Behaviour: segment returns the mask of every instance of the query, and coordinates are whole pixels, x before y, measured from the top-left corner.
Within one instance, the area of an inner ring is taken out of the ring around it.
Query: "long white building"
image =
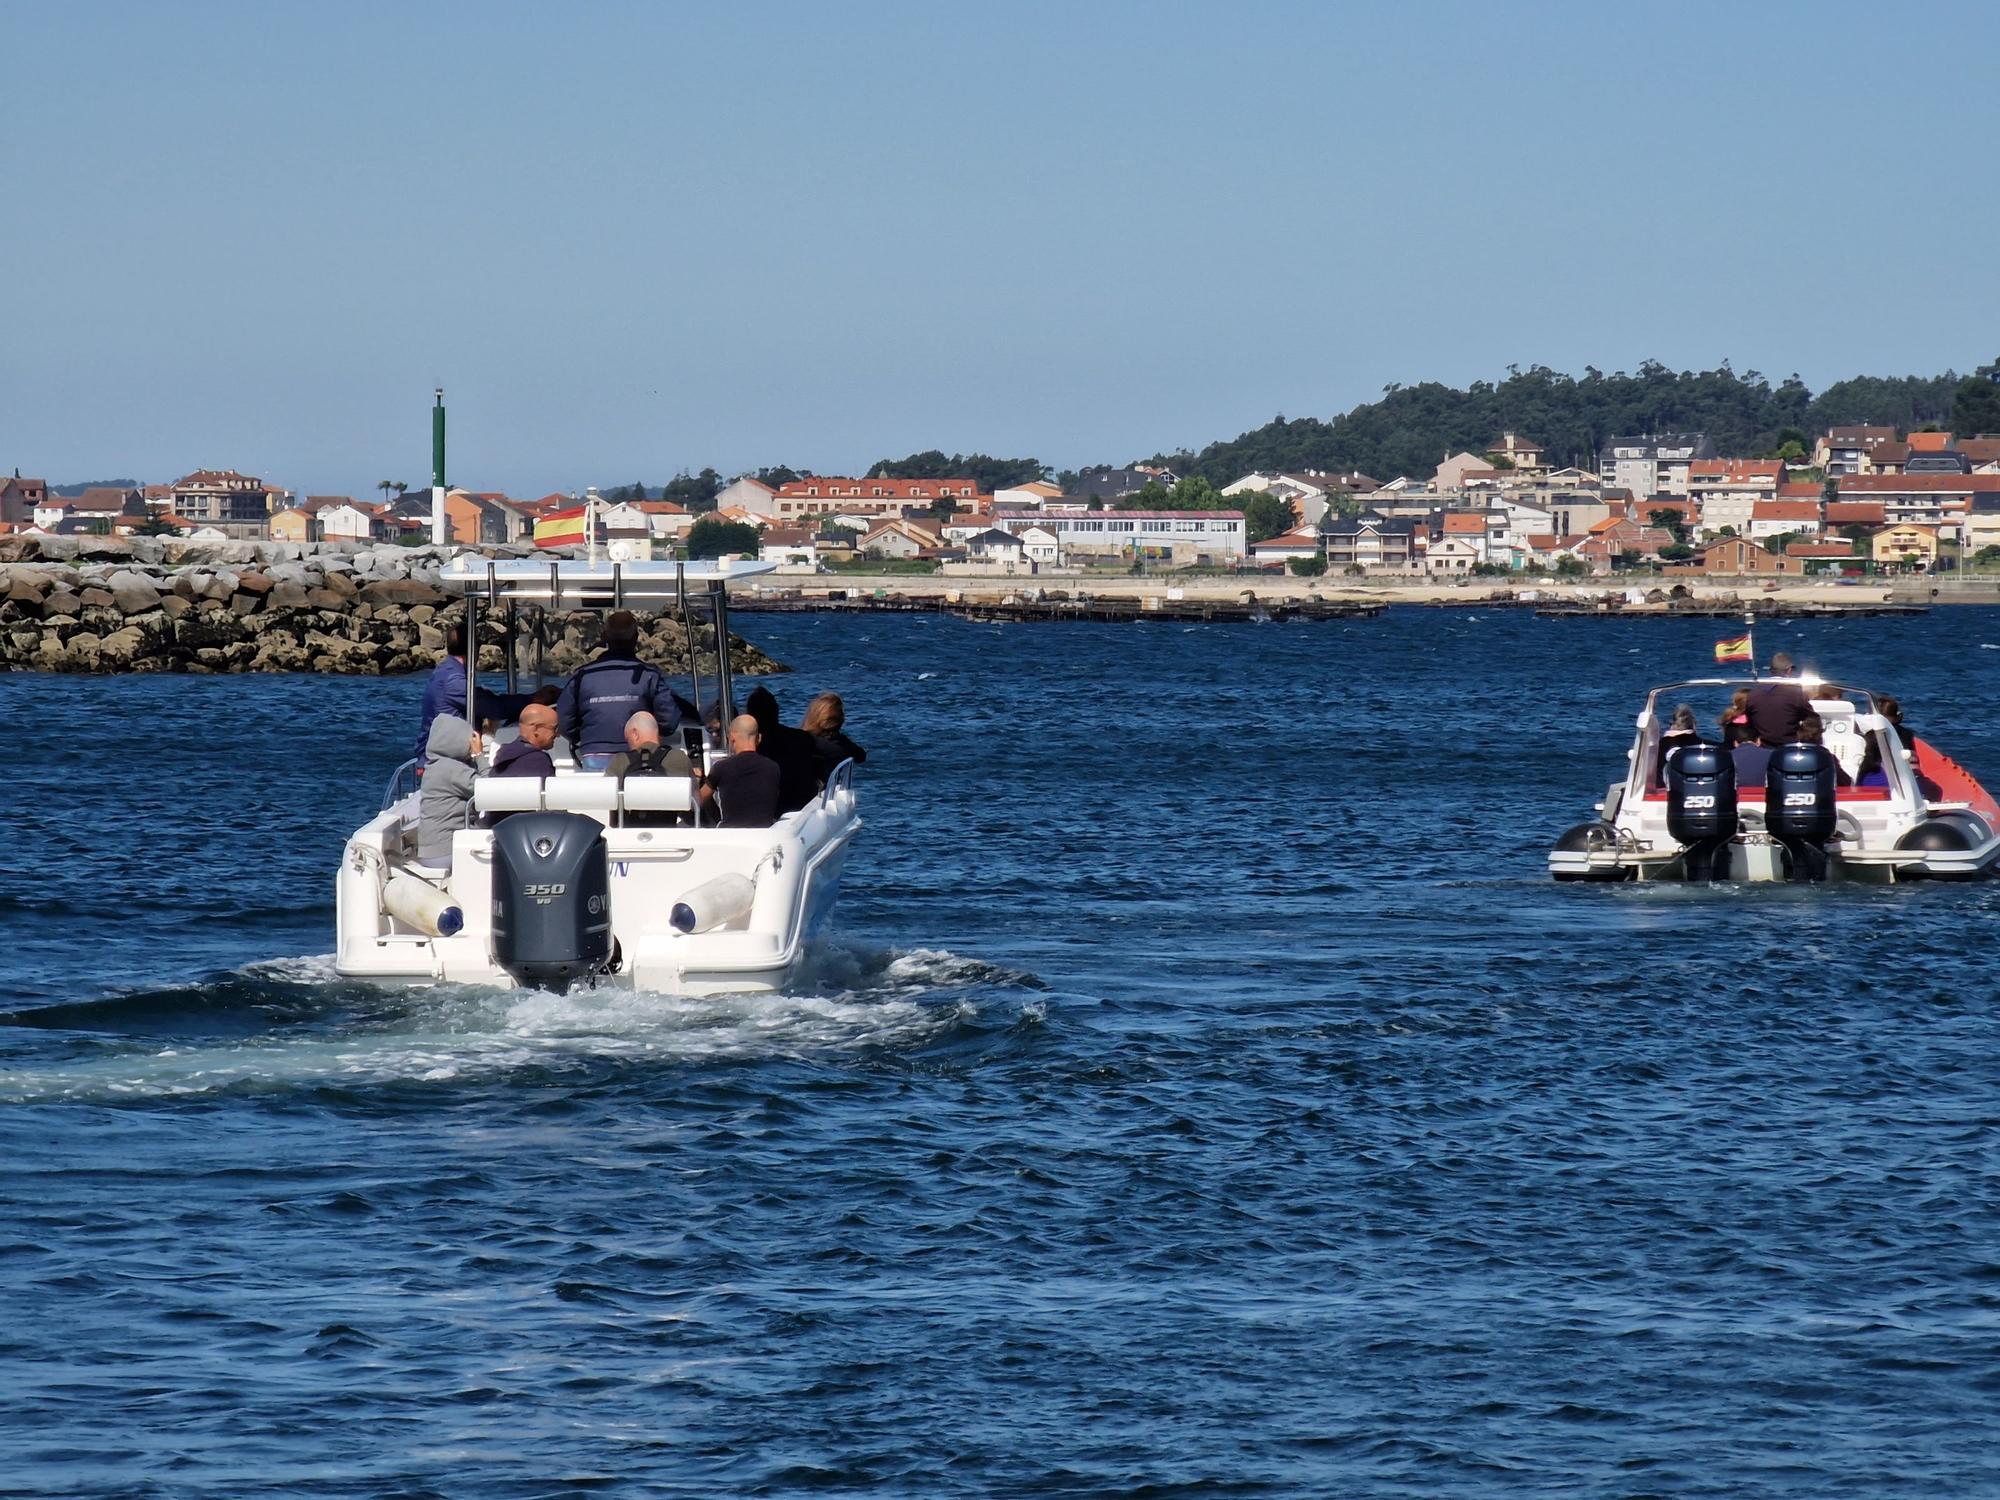
[[[1217,510],[1148,511],[1061,509],[1045,509],[1028,512],[994,512],[993,524],[1016,535],[1036,527],[1052,535],[1061,561],[1073,556],[1120,556],[1136,553],[1164,557],[1177,562],[1213,561],[1223,563],[1241,562],[1247,554],[1245,520],[1241,511]]]

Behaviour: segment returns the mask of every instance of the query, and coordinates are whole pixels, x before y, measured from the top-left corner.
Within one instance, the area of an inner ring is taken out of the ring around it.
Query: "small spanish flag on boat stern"
[[[536,520],[534,528],[534,543],[540,547],[579,545],[585,543],[585,505],[546,512]]]
[[[1715,660],[1719,663],[1752,660],[1752,637],[1746,634],[1741,636],[1717,641],[1715,645]]]

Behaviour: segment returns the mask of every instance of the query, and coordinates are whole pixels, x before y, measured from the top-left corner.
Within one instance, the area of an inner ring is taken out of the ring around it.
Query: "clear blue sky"
[[[1,0],[0,467],[64,481],[231,465],[304,491],[364,493],[380,478],[427,482],[429,390],[449,389],[454,481],[521,494],[779,462],[836,473],[924,447],[1036,456],[1062,467],[1234,436],[1276,413],[1329,415],[1398,382],[1496,377],[1511,363],[1798,370],[1816,389],[1843,374],[1960,371],[2000,354],[2000,212],[1993,189],[2000,99],[1980,68],[2000,50],[2000,6],[1979,5],[1011,4],[47,4]]]

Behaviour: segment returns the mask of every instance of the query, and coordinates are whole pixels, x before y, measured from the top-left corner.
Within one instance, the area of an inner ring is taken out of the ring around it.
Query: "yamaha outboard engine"
[[[612,949],[608,866],[602,826],[590,818],[569,813],[523,812],[509,815],[495,827],[493,837],[493,941],[496,961],[520,984],[564,993],[579,977],[586,977],[607,963]]]
[[[1821,744],[1794,743],[1774,752],[1767,768],[1765,822],[1767,831],[1785,847],[1790,858],[1792,881],[1824,881],[1827,871],[1826,843],[1837,827],[1836,784],[1836,760]]]
[[[1738,803],[1734,763],[1727,750],[1705,743],[1684,746],[1674,751],[1666,760],[1667,822],[1670,835],[1683,845],[1684,876],[1691,881],[1709,881],[1728,874],[1728,852],[1738,828]]]

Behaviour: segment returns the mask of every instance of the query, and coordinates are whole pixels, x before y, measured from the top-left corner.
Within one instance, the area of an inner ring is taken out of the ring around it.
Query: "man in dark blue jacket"
[[[415,742],[415,754],[420,763],[429,761],[427,744],[432,723],[442,713],[468,719],[466,693],[467,676],[465,627],[461,622],[450,625],[446,631],[446,653],[427,681],[423,694],[420,729]]]
[[[675,697],[659,670],[637,659],[639,628],[632,612],[619,610],[607,616],[600,655],[574,672],[564,689],[557,706],[560,733],[574,746],[582,770],[603,771],[615,755],[626,750],[625,725],[635,712],[652,712],[664,735],[671,736],[681,720]]]

